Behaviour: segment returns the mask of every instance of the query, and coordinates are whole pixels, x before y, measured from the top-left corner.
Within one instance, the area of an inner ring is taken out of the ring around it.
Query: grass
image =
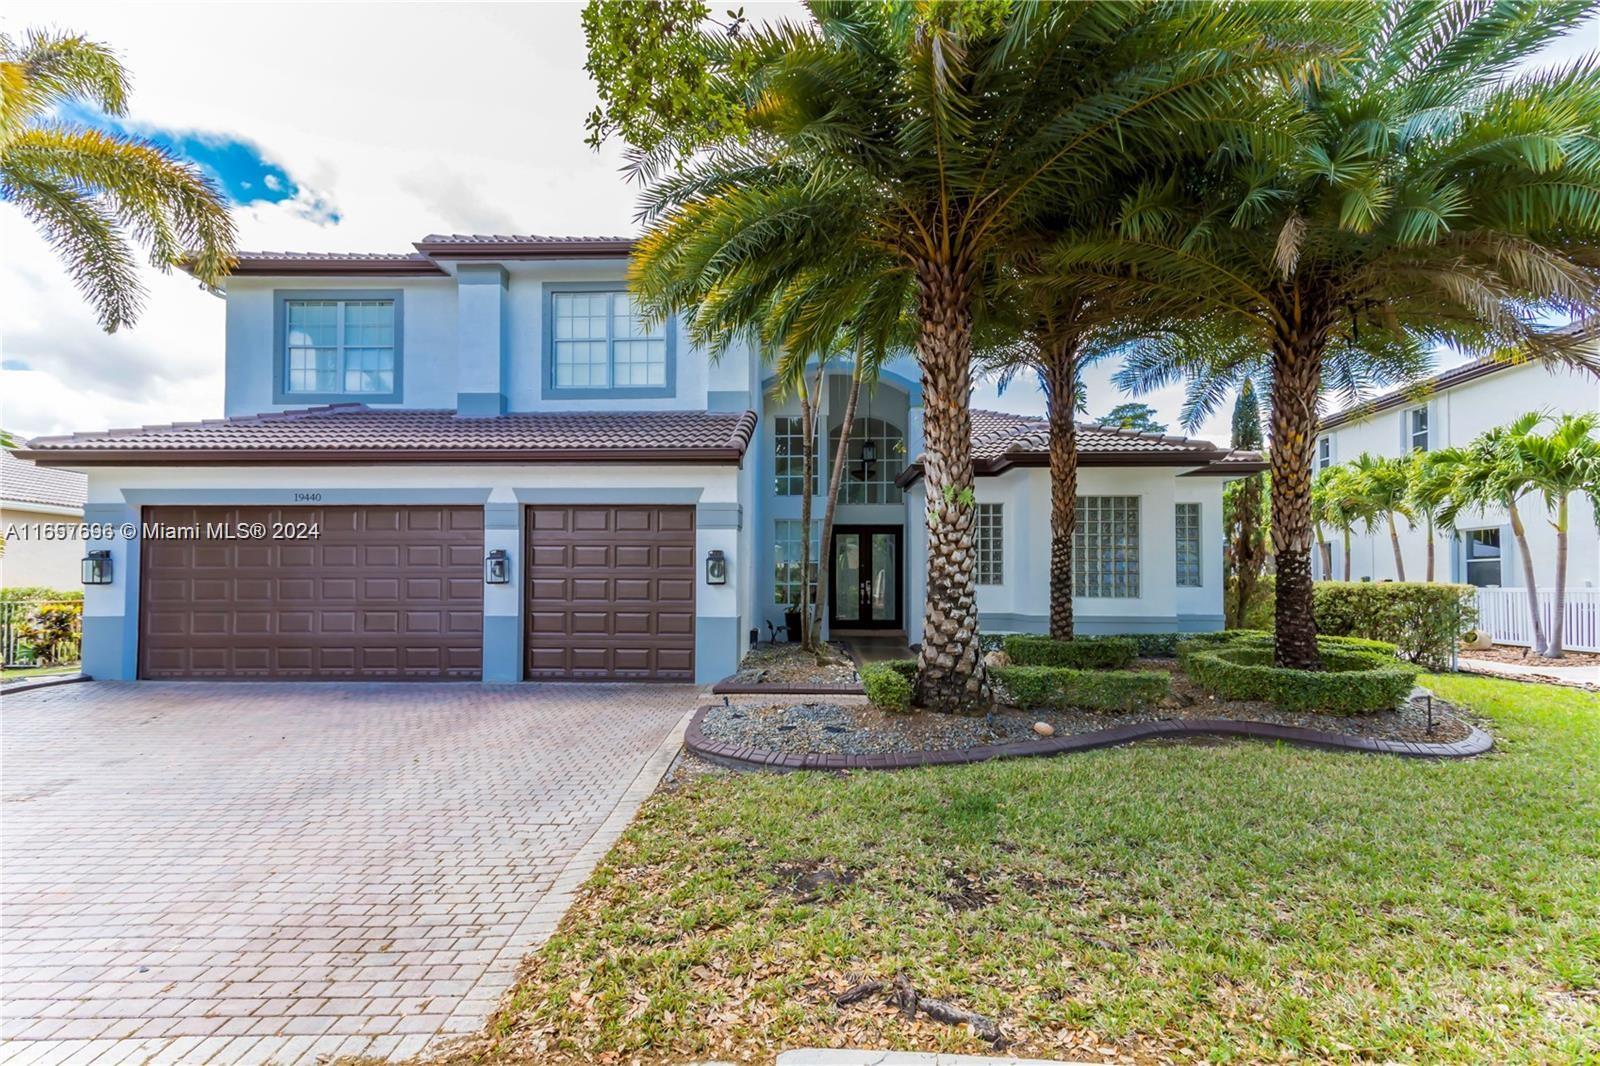
[[[457,1053],[460,1061],[679,1062],[701,1057],[767,1060],[778,1048],[809,1045],[985,1052],[966,1029],[905,1019],[876,1002],[836,1009],[830,999],[854,978],[907,974],[919,990],[1003,1019],[1015,1054],[1140,1061],[1600,1061],[1600,697],[1581,691],[1457,676],[1424,679],[1442,695],[1490,718],[1499,750],[1478,760],[1430,763],[1257,744],[1146,744],[1079,755],[887,774],[713,777],[654,798],[596,874],[553,939],[529,961],[517,989],[482,1041]],[[791,888],[795,871],[820,863],[847,876],[811,900]]]
[[[18,681],[35,678],[79,673],[82,669],[79,663],[61,665],[0,668],[0,682]]]

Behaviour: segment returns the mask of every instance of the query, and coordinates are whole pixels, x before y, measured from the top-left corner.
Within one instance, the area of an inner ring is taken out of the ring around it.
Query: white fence
[[[1532,621],[1527,590],[1519,588],[1481,588],[1477,591],[1478,629],[1487,632],[1496,643],[1532,646]],[[1565,600],[1563,645],[1566,650],[1600,651],[1600,588],[1568,588]],[[1538,593],[1542,622],[1548,637],[1554,621],[1555,589],[1541,588]]]

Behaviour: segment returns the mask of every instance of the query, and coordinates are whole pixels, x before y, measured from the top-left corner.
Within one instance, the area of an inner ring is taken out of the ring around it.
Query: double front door
[[[833,530],[829,576],[830,627],[846,629],[863,628],[901,629],[901,560],[902,528],[898,526],[838,526]]]

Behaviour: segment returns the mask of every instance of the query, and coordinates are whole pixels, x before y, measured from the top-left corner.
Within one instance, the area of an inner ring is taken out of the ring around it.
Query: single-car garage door
[[[480,678],[482,669],[483,515],[481,507],[429,506],[365,506],[301,508],[145,508],[141,571],[140,676],[148,679],[427,680]]]
[[[581,679],[692,681],[694,677],[695,526],[693,508],[664,506],[535,506],[527,508],[527,607],[526,674],[530,680]]]

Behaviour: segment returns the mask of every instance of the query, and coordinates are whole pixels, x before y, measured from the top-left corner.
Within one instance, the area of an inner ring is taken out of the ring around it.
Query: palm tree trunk
[[[1289,295],[1283,319],[1273,338],[1270,462],[1271,475],[1272,533],[1276,559],[1274,663],[1283,668],[1320,669],[1309,549],[1312,542],[1312,483],[1322,356],[1332,315],[1308,305],[1310,297],[1297,291]]]
[[[1396,567],[1397,580],[1403,583],[1406,579],[1400,541],[1394,517],[1394,512],[1386,512],[1386,516]]]
[[[1342,581],[1349,583],[1352,579],[1352,569],[1351,550],[1352,546],[1351,529],[1347,525],[1342,532],[1343,561],[1342,570]]]
[[[1040,366],[1045,385],[1049,431],[1049,453],[1051,516],[1051,533],[1049,575],[1049,634],[1053,639],[1068,640],[1074,637],[1073,590],[1073,545],[1078,465],[1078,456],[1075,423],[1076,393],[1076,342],[1052,340],[1041,353]]]
[[[1544,656],[1548,649],[1539,603],[1537,582],[1532,558],[1528,548],[1525,530],[1514,498],[1507,502],[1512,530],[1522,561],[1525,582],[1528,590],[1533,642],[1532,654]]]
[[[975,507],[970,408],[972,323],[968,266],[930,260],[919,263],[919,323],[918,356],[924,383],[924,472],[927,536],[924,630],[914,694],[915,703],[930,710],[972,714],[988,713],[993,698],[981,657],[973,548]]]
[[[850,439],[862,380],[862,357],[858,349],[840,425],[839,443],[833,454],[820,540],[821,548],[818,572],[818,586],[813,609],[812,628],[820,635],[828,596],[831,536],[834,524],[840,487],[846,466]]]
[[[1432,517],[1429,515],[1426,522],[1427,547],[1426,552],[1426,580],[1429,584],[1435,581],[1435,531]]]
[[[1556,541],[1556,563],[1553,616],[1546,654],[1550,658],[1563,658],[1564,630],[1564,616],[1568,552],[1568,496],[1564,493],[1559,500],[1555,529]]]
[[[817,419],[821,406],[820,392],[824,377],[825,362],[819,362],[815,388],[810,388],[802,377],[800,388],[800,400],[802,415],[802,477],[803,491],[801,505],[802,542],[801,547],[802,563],[799,611],[802,631],[801,645],[806,650],[815,652],[817,648],[817,633],[812,623],[811,604],[811,581],[812,565],[810,536],[816,468],[817,444]],[[819,543],[819,551],[826,551],[826,545]]]

